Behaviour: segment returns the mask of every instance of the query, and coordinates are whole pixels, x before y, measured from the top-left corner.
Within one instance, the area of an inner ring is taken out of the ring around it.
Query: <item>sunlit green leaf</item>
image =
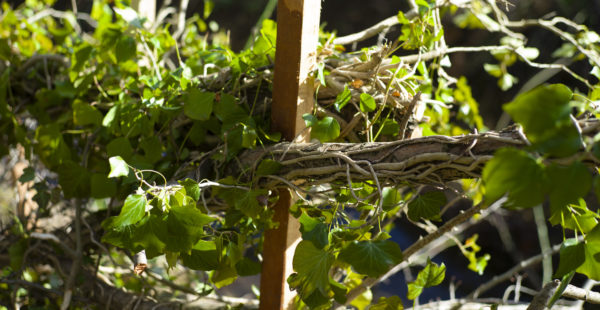
[[[114,156],[109,158],[109,162],[111,170],[108,176],[110,178],[118,177],[123,176],[127,176],[129,173],[129,168],[126,162],[119,156]]]
[[[112,227],[118,228],[134,224],[141,220],[144,216],[146,208],[147,202],[145,195],[136,194],[132,194],[127,197],[122,208],[120,213],[115,219],[112,224]]]
[[[408,293],[407,298],[413,300],[417,298],[422,292],[424,288],[435,286],[440,284],[444,280],[446,268],[444,264],[439,265],[428,260],[426,267],[418,273],[417,279],[413,282],[408,284]]]
[[[338,112],[350,101],[351,97],[351,92],[347,85],[345,85],[344,90],[336,96],[336,100],[334,103],[335,107]]]
[[[333,118],[328,116],[318,121],[312,114],[306,114],[302,116],[307,126],[307,127],[311,127],[311,137],[317,139],[322,142],[329,142],[335,140],[339,136],[340,132],[340,126],[338,122]]]
[[[404,309],[403,306],[402,300],[397,296],[392,296],[388,297],[380,297],[377,303],[377,304],[372,305],[369,309],[370,310],[400,310]]]
[[[376,103],[373,97],[367,93],[361,93],[360,98],[360,107],[361,111],[366,112],[371,112],[375,110],[376,108]]]

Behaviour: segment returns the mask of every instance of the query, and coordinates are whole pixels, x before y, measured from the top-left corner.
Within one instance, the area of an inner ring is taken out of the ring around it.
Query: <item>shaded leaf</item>
[[[546,184],[547,182],[544,167],[528,154],[524,151],[511,148],[504,148],[497,151],[492,159],[485,166],[482,173],[482,178],[485,185],[485,199],[487,203],[492,203],[502,197],[503,195],[508,194],[508,200],[505,205],[511,207],[532,207],[543,202],[547,191]]]
[[[356,272],[367,275],[371,277],[377,277],[383,274],[389,270],[389,268],[397,264],[402,261],[402,252],[400,248],[395,242],[388,240],[382,241],[354,241],[340,251],[338,258],[339,259],[351,265]]]
[[[411,220],[416,221],[423,219],[440,220],[439,214],[441,210],[441,207],[445,205],[447,201],[444,193],[439,191],[432,191],[420,195],[408,203],[408,215]]]
[[[215,93],[211,92],[207,92],[201,91],[196,88],[190,88],[185,98],[184,107],[184,114],[192,119],[199,120],[207,120],[210,116],[213,110],[213,104],[215,97]]]
[[[311,295],[313,292],[318,291],[323,294],[327,294],[329,286],[329,277],[328,275],[334,259],[333,255],[327,251],[316,248],[311,241],[301,241],[296,248],[293,259],[293,268],[296,273],[288,279],[290,287],[297,289],[300,295],[303,299]]]
[[[580,266],[584,263],[585,259],[585,246],[583,242],[578,242],[577,238],[572,238],[565,240],[561,246],[560,255],[559,265],[553,277],[556,278],[560,278],[569,273],[576,270]]]

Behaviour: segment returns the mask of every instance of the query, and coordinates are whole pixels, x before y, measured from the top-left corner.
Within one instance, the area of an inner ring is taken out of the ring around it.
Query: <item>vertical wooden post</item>
[[[271,117],[273,130],[281,132],[284,139],[288,141],[301,142],[308,142],[309,133],[304,130],[305,126],[301,115],[312,112],[314,91],[313,85],[314,79],[308,76],[315,66],[320,14],[321,0],[279,0],[277,11],[277,34],[272,108]],[[296,219],[289,214],[288,210],[293,201],[289,190],[280,190],[279,199],[274,208],[275,213],[274,220],[280,223],[278,229],[270,230],[265,233],[265,240],[263,250],[263,261],[260,288],[260,309],[264,310],[279,309],[288,309],[294,295],[289,289],[286,279],[292,271],[292,260],[295,247],[300,240],[299,225]]]

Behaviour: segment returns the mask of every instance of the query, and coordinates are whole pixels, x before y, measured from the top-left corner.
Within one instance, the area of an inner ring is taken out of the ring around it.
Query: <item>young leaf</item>
[[[361,111],[366,113],[374,111],[376,108],[376,103],[373,97],[367,93],[362,93],[360,96],[360,107]]]
[[[307,126],[312,128],[311,133],[311,137],[317,139],[322,142],[329,142],[335,140],[339,136],[340,132],[340,126],[338,122],[334,118],[327,116],[322,119],[315,122],[314,117],[306,116],[311,114],[305,114],[303,117],[305,120]]]
[[[424,288],[435,286],[440,284],[444,280],[446,268],[444,264],[438,265],[432,262],[428,258],[428,263],[424,269],[418,273],[417,279],[413,282],[408,284],[408,293],[407,298],[413,300],[417,298],[422,292]]]
[[[338,112],[350,101],[351,97],[351,92],[347,85],[345,85],[344,90],[336,96],[336,101],[334,102],[334,106],[335,108]]]
[[[109,162],[111,169],[111,170],[108,176],[110,178],[123,176],[127,176],[129,173],[129,168],[126,162],[119,156],[114,156],[109,158]]]
[[[339,259],[351,265],[356,272],[367,275],[371,277],[377,277],[383,274],[389,270],[389,268],[397,264],[402,261],[402,252],[399,246],[394,242],[389,240],[379,241],[370,241],[354,241],[340,251],[338,258]]]

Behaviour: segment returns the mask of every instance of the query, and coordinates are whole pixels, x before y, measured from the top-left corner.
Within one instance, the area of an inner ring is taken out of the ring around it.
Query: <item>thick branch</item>
[[[228,174],[251,180],[255,169],[262,160],[269,159],[279,162],[282,167],[275,173],[278,177],[300,186],[313,185],[337,182],[346,182],[348,170],[352,181],[371,180],[373,177],[372,168],[382,185],[408,183],[420,184],[443,183],[463,178],[479,178],[484,165],[493,155],[496,150],[505,147],[522,147],[526,145],[515,127],[498,132],[491,132],[451,137],[447,136],[432,136],[392,142],[366,143],[311,143],[299,144],[281,143],[265,149],[248,150],[239,156],[239,165],[229,168]],[[600,127],[599,120],[588,120],[579,122],[584,135],[593,136]],[[259,177],[258,181],[260,186],[270,188],[281,185],[281,181],[271,178]]]

